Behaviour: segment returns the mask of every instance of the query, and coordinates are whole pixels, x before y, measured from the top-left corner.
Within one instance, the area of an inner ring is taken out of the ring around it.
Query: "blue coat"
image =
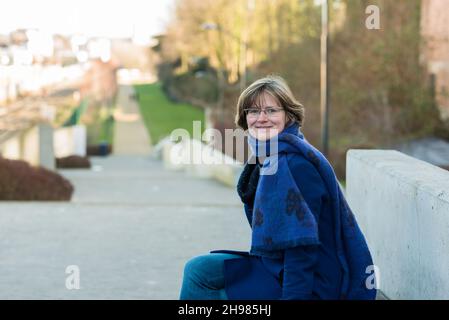
[[[318,224],[320,245],[310,246],[301,246],[285,250],[282,258],[277,259],[254,256],[246,252],[227,250],[215,250],[210,252],[222,252],[240,254],[241,258],[225,260],[225,289],[229,299],[233,300],[237,299],[241,300],[250,299],[260,300],[265,299],[271,300],[280,299],[310,300],[317,299],[340,299],[342,272],[337,256],[335,240],[333,216],[328,192],[322,179],[315,167],[298,153],[292,153],[287,156],[289,166],[296,183],[309,207],[314,215]],[[244,209],[250,226],[252,219],[252,209],[244,203]]]

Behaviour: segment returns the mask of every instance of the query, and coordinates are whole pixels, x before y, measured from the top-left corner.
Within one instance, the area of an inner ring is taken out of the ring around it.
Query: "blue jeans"
[[[191,259],[185,265],[182,285],[180,295],[180,300],[228,300],[225,290],[224,267],[224,260],[238,258],[242,258],[242,256],[225,253],[210,253],[210,254],[198,256]]]

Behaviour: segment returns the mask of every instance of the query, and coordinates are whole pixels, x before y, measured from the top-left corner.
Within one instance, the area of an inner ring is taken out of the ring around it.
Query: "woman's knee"
[[[209,259],[209,255],[200,255],[202,256],[198,256],[194,257],[187,261],[184,267],[184,277],[196,278],[200,277],[204,274],[207,273],[207,267],[210,267]]]
[[[229,255],[223,254],[217,254],[209,254],[197,256],[192,258],[186,262],[184,269],[184,277],[188,277],[196,279],[203,278],[204,280],[211,279],[215,279],[223,277],[224,266],[223,261],[227,258],[229,258]]]
[[[192,273],[196,271],[201,268],[202,265],[204,265],[204,261],[205,257],[204,255],[202,256],[197,256],[192,258],[185,263],[184,270],[184,274],[187,275]]]

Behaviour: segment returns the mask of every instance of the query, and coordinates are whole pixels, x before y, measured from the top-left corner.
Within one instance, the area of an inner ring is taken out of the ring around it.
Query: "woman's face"
[[[260,97],[258,105],[251,106],[250,108],[246,109],[246,119],[250,135],[259,140],[268,140],[282,132],[286,124],[286,113],[280,105],[278,101],[268,93],[264,92]]]

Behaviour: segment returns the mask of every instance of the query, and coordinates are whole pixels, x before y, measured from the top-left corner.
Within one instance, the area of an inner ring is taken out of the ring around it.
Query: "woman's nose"
[[[263,110],[262,110],[259,115],[258,117],[258,121],[267,121],[268,119],[266,112]]]

